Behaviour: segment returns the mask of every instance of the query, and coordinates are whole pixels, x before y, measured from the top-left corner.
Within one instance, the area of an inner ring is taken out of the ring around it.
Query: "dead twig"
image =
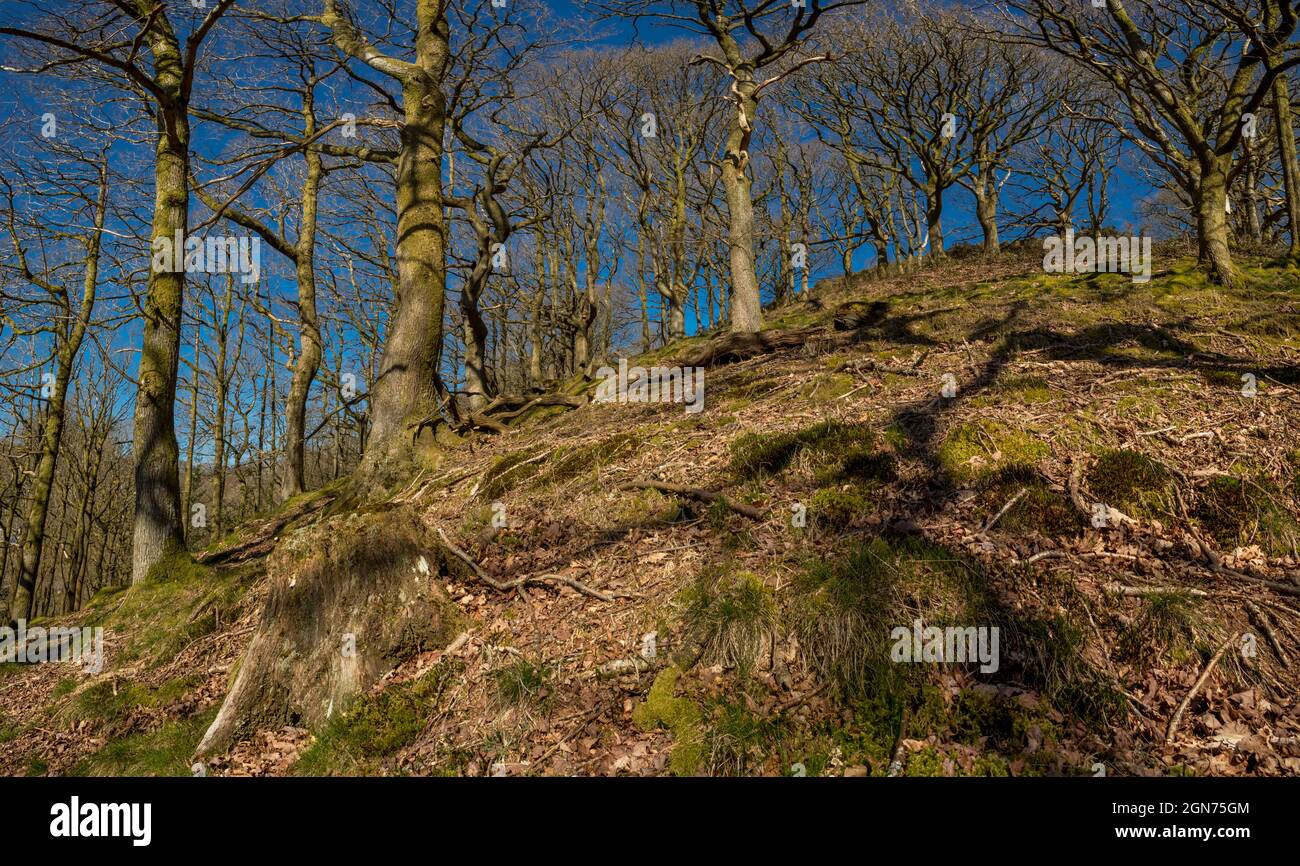
[[[1183,715],[1193,699],[1208,679],[1210,675],[1230,646],[1235,641],[1236,636],[1232,634],[1221,646],[1207,664],[1194,684],[1175,711],[1169,722],[1164,742],[1166,746],[1171,745]]]

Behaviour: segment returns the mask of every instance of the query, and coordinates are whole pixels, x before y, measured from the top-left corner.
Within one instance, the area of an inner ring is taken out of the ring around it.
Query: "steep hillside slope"
[[[6,665],[0,676],[0,767],[7,773],[190,773],[195,749],[241,669],[282,654],[295,674],[261,690],[202,766],[205,773],[986,775],[1300,773],[1296,659],[1300,654],[1300,341],[1300,275],[1259,264],[1240,293],[1212,287],[1184,260],[1139,285],[1120,275],[1044,276],[1037,261],[1006,260],[821,284],[810,298],[768,313],[775,352],[723,354],[706,368],[703,412],[675,403],[600,403],[533,414],[508,432],[430,449],[399,487],[365,503],[346,485],[305,495],[201,558],[205,565],[165,564],[154,583],[102,595],[76,621],[104,625],[109,663],[94,676],[63,665]],[[899,662],[896,630],[997,627],[997,654],[985,663]],[[378,621],[403,624],[351,669],[347,634],[375,635]],[[291,589],[346,600],[341,621],[317,618]],[[701,336],[632,363],[670,365],[713,344]]]

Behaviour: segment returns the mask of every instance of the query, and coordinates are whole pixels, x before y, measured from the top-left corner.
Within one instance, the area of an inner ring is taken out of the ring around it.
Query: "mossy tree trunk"
[[[444,0],[417,0],[413,62],[384,55],[363,37],[337,7],[335,0],[325,0],[320,21],[332,31],[334,44],[346,54],[401,84],[403,123],[396,162],[397,256],[396,308],[390,320],[379,368],[370,393],[370,427],[365,459],[372,465],[406,443],[408,425],[431,414],[440,388],[438,369],[443,341],[446,236],[442,180],[446,103],[442,88],[450,61],[449,30]]]
[[[143,311],[144,323],[133,431],[135,458],[135,513],[133,537],[132,583],[143,582],[153,565],[173,550],[184,546],[179,481],[179,452],[174,426],[174,406],[177,383],[181,320],[185,287],[184,269],[175,262],[172,269],[150,268]],[[170,243],[177,235],[186,236],[189,199],[189,140],[188,95],[182,86],[181,47],[161,16],[150,29],[157,84],[166,96],[159,108],[155,171],[155,201],[151,237],[154,243]],[[174,255],[181,258],[184,252],[176,249]]]
[[[1300,165],[1297,161],[1297,151],[1295,131],[1292,117],[1287,76],[1282,74],[1273,82],[1272,99],[1283,177],[1290,237],[1289,254],[1293,259],[1300,259]]]
[[[29,504],[13,598],[9,606],[9,620],[16,621],[29,619],[43,551],[49,502],[60,452],[66,413],[66,398],[75,363],[91,319],[96,298],[99,264],[108,193],[106,156],[98,167],[98,188],[92,228],[85,240],[87,250],[83,272],[82,298],[74,318],[66,289],[30,271],[24,248],[16,233],[12,237],[15,251],[26,278],[58,299],[58,305],[67,315],[63,322],[54,326],[57,345],[55,356],[56,369],[40,439],[40,453],[32,483],[32,497]]]

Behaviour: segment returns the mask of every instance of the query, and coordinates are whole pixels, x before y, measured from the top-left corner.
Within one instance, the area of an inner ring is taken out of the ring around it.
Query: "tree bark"
[[[1297,161],[1296,137],[1291,112],[1287,75],[1278,75],[1273,84],[1272,95],[1282,168],[1290,237],[1289,254],[1292,258],[1300,258],[1300,165]]]
[[[317,151],[308,149],[304,152],[306,173],[302,189],[301,218],[295,249],[295,264],[299,317],[299,351],[293,371],[285,406],[286,418],[285,452],[286,460],[280,491],[280,499],[287,499],[304,492],[305,427],[306,403],[322,359],[322,344],[316,305],[316,287],[314,269],[314,254],[318,204],[318,194],[322,170],[321,158]],[[304,91],[304,137],[309,139],[316,133],[312,94],[309,86]]]
[[[728,241],[731,281],[731,315],[730,330],[739,333],[755,333],[761,328],[761,294],[756,272],[754,248],[754,223],[752,193],[752,180],[749,173],[749,149],[757,106],[756,85],[752,73],[737,69],[733,96],[736,109],[728,136],[722,166],[722,177],[729,216]]]
[[[143,582],[152,566],[174,549],[184,548],[179,480],[179,451],[174,428],[174,405],[177,383],[181,321],[185,281],[183,266],[174,261],[172,270],[150,268],[144,308],[144,323],[133,431],[135,466],[135,508],[132,561],[132,583]],[[189,200],[188,167],[189,120],[180,82],[181,51],[174,38],[154,40],[153,48],[158,85],[170,95],[171,104],[160,107],[155,169],[155,201],[151,235],[153,243],[186,235]],[[183,259],[183,249],[173,252]]]
[[[1227,216],[1227,159],[1211,159],[1202,169],[1197,188],[1196,205],[1196,215],[1199,260],[1210,267],[1217,281],[1225,286],[1235,286],[1239,280],[1230,252]]]
[[[441,87],[449,60],[449,29],[442,0],[419,0],[416,7],[417,25],[414,63],[382,57],[358,35],[328,2],[323,20],[333,29],[336,43],[347,53],[398,79],[402,85],[404,122],[396,168],[397,266],[396,303],[370,400],[371,427],[366,447],[366,461],[372,464],[407,443],[407,427],[432,413],[439,388],[438,365],[442,347],[445,294],[445,224],[442,179],[446,103]]]

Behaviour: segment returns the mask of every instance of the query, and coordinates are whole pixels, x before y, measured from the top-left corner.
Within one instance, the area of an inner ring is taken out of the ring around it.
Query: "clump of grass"
[[[541,484],[551,484],[560,483],[592,470],[611,461],[625,456],[633,452],[641,440],[639,435],[630,432],[617,434],[599,442],[558,451],[548,462],[550,466],[540,480]]]
[[[822,473],[818,480],[824,483],[849,482],[860,485],[869,486],[893,480],[897,473],[897,462],[893,455],[886,453],[862,451],[853,451],[846,456],[835,467]]]
[[[1271,484],[1253,482],[1247,479],[1228,476],[1217,476],[1199,491],[1193,516],[1224,550],[1231,550],[1239,546],[1256,543],[1269,554],[1282,555],[1291,551],[1295,539],[1300,536],[1300,526],[1287,510]]]
[[[773,434],[750,433],[739,436],[732,444],[731,471],[740,478],[753,478],[776,474],[787,468],[797,457],[804,456],[817,468],[824,468],[847,454],[869,448],[874,439],[873,431],[865,425],[848,424],[830,419],[800,430]]]
[[[919,616],[929,625],[990,623],[992,610],[986,585],[978,569],[944,549],[912,537],[896,539],[877,538],[856,547],[839,560],[814,560],[794,582],[795,595],[790,614],[793,628],[814,669],[848,695],[879,694],[899,703],[918,689],[925,666],[896,664],[891,661],[892,633],[895,628],[909,625]]]
[[[684,604],[683,625],[687,636],[701,647],[702,657],[712,664],[719,664],[748,673],[767,646],[777,626],[777,610],[772,590],[757,576],[748,572],[735,573],[718,569],[705,569],[681,595]]]
[[[415,740],[423,730],[448,688],[460,673],[459,663],[445,660],[415,680],[392,685],[380,692],[362,697],[344,714],[336,715],[327,722],[314,741],[299,757],[292,769],[295,774],[311,776],[367,774]]]
[[[1150,517],[1172,513],[1172,479],[1167,469],[1157,461],[1140,452],[1124,449],[1107,449],[1100,454],[1087,472],[1088,486],[1096,500],[1135,516]]]
[[[1166,659],[1184,661],[1194,646],[1199,619],[1194,598],[1186,594],[1177,592],[1157,592],[1144,597],[1139,613],[1121,635],[1116,647],[1117,655],[1145,670]]]
[[[168,722],[156,730],[136,733],[108,741],[101,749],[78,762],[68,774],[76,776],[191,776],[191,757],[203,734],[216,714],[216,707],[209,711],[189,718]]]
[[[1047,618],[1027,617],[1017,622],[1015,634],[1003,638],[1008,645],[1013,644],[1019,648],[1027,681],[1038,689],[1052,704],[1095,729],[1102,729],[1127,712],[1127,705],[1124,697],[1107,677],[1088,661],[1086,653],[1087,641],[1084,631],[1077,619],[1062,612]]]
[[[552,667],[544,662],[536,662],[522,656],[516,656],[508,663],[489,672],[489,677],[495,689],[497,705],[503,708],[532,706],[541,703],[548,695],[553,673]]]
[[[759,714],[750,709],[743,699],[727,695],[706,702],[704,709],[705,726],[704,745],[709,773],[718,776],[739,776],[752,775],[757,766],[782,734],[780,722]]]

